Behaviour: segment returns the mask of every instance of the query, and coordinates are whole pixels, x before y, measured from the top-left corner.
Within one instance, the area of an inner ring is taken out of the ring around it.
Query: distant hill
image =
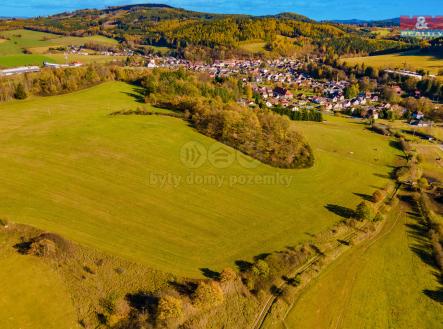
[[[290,12],[284,12],[286,13],[275,14],[277,15],[261,16],[264,17],[271,17],[279,19],[287,19],[305,22],[315,22],[315,21],[305,16],[298,14]]]
[[[106,9],[103,11],[109,11],[126,10],[130,10],[134,8],[174,8],[170,6],[163,4],[131,4],[133,5],[114,6],[110,6]]]
[[[155,51],[160,47],[163,51],[167,50],[171,55],[198,60],[253,56],[290,56],[322,51],[325,54],[358,54],[362,55],[389,49],[399,49],[406,46],[402,41],[380,38],[375,40],[369,32],[347,25],[317,22],[305,16],[288,12],[275,15],[261,16],[205,13],[176,8],[161,4],[135,4],[109,7],[103,9],[87,9],[62,13],[48,17],[40,17],[29,19],[19,19],[12,22],[0,21],[0,29],[22,28],[65,35],[81,36],[99,34],[116,39],[124,46],[144,54]],[[247,43],[254,43],[260,47],[248,47]]]
[[[340,24],[353,25],[365,26],[374,27],[392,27],[399,26],[400,24],[400,18],[391,18],[393,19],[379,20],[361,20],[357,19],[343,20],[335,20],[325,21],[327,22]]]

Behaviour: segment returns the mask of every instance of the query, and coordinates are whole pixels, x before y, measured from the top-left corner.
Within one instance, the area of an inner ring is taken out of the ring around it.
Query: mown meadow
[[[326,229],[342,219],[340,209],[353,207],[365,197],[386,184],[397,155],[388,138],[369,132],[361,122],[349,119],[328,117],[326,123],[296,123],[313,147],[316,160],[313,168],[300,170],[277,169],[262,165],[252,169],[235,162],[226,168],[218,168],[205,161],[198,169],[189,168],[180,159],[182,146],[188,142],[195,142],[207,149],[221,145],[195,131],[181,119],[162,116],[110,116],[113,112],[142,106],[133,86],[116,81],[71,94],[9,102],[0,105],[0,143],[2,147],[0,158],[0,217],[15,222],[28,224],[63,235],[68,239],[178,275],[200,276],[200,268],[218,269],[233,265],[236,260],[249,259],[255,255],[276,250],[308,240],[314,234]],[[249,181],[249,177],[274,178],[274,184],[261,181]],[[229,147],[223,147],[230,156],[239,154]],[[211,180],[215,177],[223,180],[221,184]],[[178,185],[174,179],[182,179]]]

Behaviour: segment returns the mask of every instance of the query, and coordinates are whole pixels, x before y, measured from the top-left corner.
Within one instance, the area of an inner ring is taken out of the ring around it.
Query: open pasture
[[[398,151],[389,144],[389,138],[369,132],[362,123],[352,119],[328,117],[326,123],[295,123],[314,148],[316,160],[314,168],[302,170],[284,170],[262,165],[252,169],[235,161],[226,168],[215,167],[207,161],[195,170],[179,160],[183,144],[195,141],[206,150],[223,146],[191,129],[182,119],[160,116],[109,116],[112,112],[140,107],[134,87],[123,83],[113,82],[71,94],[9,102],[0,104],[0,217],[58,233],[79,243],[180,275],[200,276],[200,268],[221,269],[226,266],[233,266],[236,260],[249,259],[258,254],[284,248],[310,239],[312,235],[328,228],[341,219],[340,207],[354,208],[357,203],[387,183],[392,164],[396,161]],[[229,157],[241,156],[234,149],[222,147]]]

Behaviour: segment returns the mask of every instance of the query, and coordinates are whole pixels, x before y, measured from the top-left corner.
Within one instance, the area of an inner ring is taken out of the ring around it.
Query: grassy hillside
[[[300,298],[285,322],[288,328],[369,328],[373,329],[396,328],[440,328],[443,321],[443,306],[425,292],[439,289],[436,278],[437,270],[427,264],[426,254],[428,241],[418,218],[405,211],[412,211],[404,203],[402,211],[394,213],[388,220],[380,239],[357,247],[344,255],[321,275]]]
[[[0,38],[3,42],[0,42],[0,67],[11,67],[23,65],[41,65],[44,61],[64,63],[65,59],[63,54],[48,54],[47,51],[50,47],[56,47],[72,45],[82,45],[89,42],[113,46],[117,44],[116,40],[100,36],[74,37],[66,37],[48,33],[25,30],[12,30],[10,31],[4,31],[0,32]],[[112,60],[114,57],[96,56],[76,56],[70,55],[69,60],[72,61],[78,60],[82,62],[88,62],[95,61],[99,62]],[[25,49],[31,52],[31,54],[24,54]]]
[[[342,60],[351,65],[365,63],[366,66],[371,66],[381,68],[401,69],[405,68],[414,70],[418,69],[422,69],[429,71],[433,74],[437,74],[443,67],[443,57],[436,55],[423,55],[415,51],[409,51],[400,53],[376,56],[361,57],[347,58]]]
[[[180,161],[181,147],[188,142],[198,142],[205,149],[222,146],[192,130],[183,120],[161,116],[109,116],[110,112],[138,107],[133,87],[122,83],[107,83],[88,90],[61,96],[39,98],[0,104],[0,115],[0,217],[59,233],[70,239],[177,274],[197,276],[201,267],[219,269],[236,261],[295,244],[332,225],[342,217],[326,209],[327,204],[353,208],[366,195],[385,184],[396,155],[387,138],[369,132],[357,121],[330,117],[328,123],[297,123],[315,150],[316,162],[313,168],[306,170],[280,170],[263,165],[249,169],[235,162],[226,169],[217,168],[206,162],[198,169],[190,169]],[[250,177],[272,177],[286,180],[269,184],[246,181]],[[161,185],[159,178],[181,178],[181,183],[174,187],[174,180]],[[224,179],[220,185],[195,180],[200,179]],[[229,155],[238,155],[233,149],[225,148]]]
[[[71,302],[71,298],[58,274],[48,265],[35,258],[27,257],[19,254],[10,247],[11,242],[5,233],[0,231],[0,280],[2,286],[0,300],[0,308],[1,328],[6,329],[34,329],[38,328],[57,329],[71,329],[78,328],[75,310]]]

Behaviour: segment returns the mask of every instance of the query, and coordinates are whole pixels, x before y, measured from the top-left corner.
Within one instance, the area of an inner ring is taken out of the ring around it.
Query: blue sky
[[[41,15],[46,15],[83,8],[103,8],[110,5],[116,5],[140,3],[162,3],[191,10],[221,13],[239,13],[260,15],[277,13],[290,11],[299,13],[315,19],[349,19],[353,18],[364,19],[382,19],[396,17],[403,15],[443,15],[443,0],[320,0],[193,0],[154,0],[148,1],[136,0],[30,0],[12,1],[0,0],[0,16],[20,16],[25,17]]]

